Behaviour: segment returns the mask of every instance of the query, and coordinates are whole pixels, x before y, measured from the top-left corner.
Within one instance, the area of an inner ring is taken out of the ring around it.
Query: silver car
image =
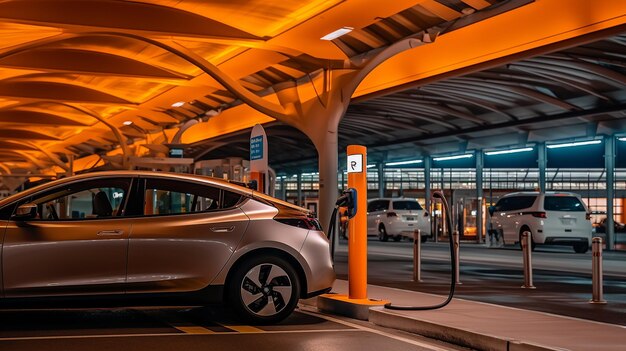
[[[107,301],[128,305],[162,304],[193,305],[227,302],[242,319],[255,323],[272,323],[282,320],[294,310],[299,298],[307,298],[329,291],[335,278],[329,251],[329,243],[318,222],[307,210],[223,180],[200,176],[156,172],[117,171],[85,174],[54,181],[22,192],[0,201],[1,245],[0,294],[3,305],[22,306],[34,302],[85,301],[101,304]]]

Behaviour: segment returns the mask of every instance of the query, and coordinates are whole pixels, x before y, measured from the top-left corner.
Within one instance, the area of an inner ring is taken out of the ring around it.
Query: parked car
[[[506,244],[520,242],[522,233],[527,230],[531,233],[532,243],[532,249],[541,244],[562,245],[571,245],[576,253],[586,253],[591,242],[592,228],[589,211],[579,195],[574,193],[564,192],[549,192],[545,193],[533,192],[518,192],[505,195],[493,206],[489,208],[492,231],[503,239]]]
[[[367,221],[368,235],[377,235],[380,241],[387,241],[390,237],[395,241],[400,241],[404,236],[412,240],[415,229],[419,229],[421,233],[421,241],[424,243],[431,234],[430,217],[427,211],[422,208],[417,199],[413,198],[408,198],[401,197],[397,198],[378,198],[368,201],[367,216]]]
[[[97,305],[112,299],[121,304],[161,304],[196,305],[227,302],[244,320],[256,323],[270,323],[282,320],[294,310],[299,298],[307,298],[329,291],[335,279],[329,249],[329,243],[318,222],[307,210],[223,180],[201,176],[154,172],[116,171],[80,175],[47,183],[9,197],[0,201],[0,220],[5,230],[1,250],[0,303],[21,306],[43,299],[48,303],[62,296],[72,301],[87,300]]]
[[[605,233],[607,232],[606,228],[607,228],[606,224],[607,220],[606,216],[605,218],[602,218],[600,222],[596,223],[596,227],[595,229],[596,233]],[[613,222],[614,228],[614,233],[626,233],[626,226],[625,224],[620,222],[615,221]]]

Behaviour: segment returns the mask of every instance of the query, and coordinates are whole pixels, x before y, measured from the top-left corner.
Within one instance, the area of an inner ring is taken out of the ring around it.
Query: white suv
[[[587,253],[591,241],[592,229],[589,211],[579,195],[574,193],[564,192],[549,192],[545,193],[533,192],[518,192],[505,195],[495,205],[490,207],[491,222],[490,232],[502,238],[505,243],[518,243],[521,239],[521,234],[525,231],[530,231],[532,239],[532,249],[538,244],[565,245],[571,245],[576,253]]]
[[[418,228],[421,232],[421,241],[425,242],[431,233],[430,226],[430,219],[429,215],[421,206],[416,198],[378,198],[368,201],[367,215],[368,229],[368,235],[377,235],[380,241],[387,241],[390,237],[395,241],[399,241],[404,237],[413,238],[413,231]]]

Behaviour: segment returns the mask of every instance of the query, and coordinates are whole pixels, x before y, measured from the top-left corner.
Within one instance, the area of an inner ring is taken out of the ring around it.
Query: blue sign
[[[258,160],[263,159],[263,137],[264,136],[261,135],[253,137],[250,140],[250,160]]]

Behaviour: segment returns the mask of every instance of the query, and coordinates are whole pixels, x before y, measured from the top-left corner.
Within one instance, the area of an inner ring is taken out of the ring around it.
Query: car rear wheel
[[[427,241],[428,237],[429,236],[421,236],[420,241],[422,242],[420,243],[425,243]]]
[[[398,242],[402,239],[402,236],[400,235],[396,235],[394,236],[393,237],[393,241]]]
[[[232,307],[238,315],[246,321],[256,324],[265,323],[275,323],[289,316],[295,308],[299,298],[300,288],[295,269],[286,261],[282,258],[268,255],[261,255],[247,260],[237,267],[230,280],[227,289],[227,296]]]
[[[381,225],[379,228],[379,233],[378,238],[379,236],[379,241],[383,242],[387,242],[389,238],[387,233],[385,227]]]
[[[585,253],[588,251],[589,247],[588,243],[582,242],[584,243],[575,243],[573,246],[574,251],[577,253]]]

